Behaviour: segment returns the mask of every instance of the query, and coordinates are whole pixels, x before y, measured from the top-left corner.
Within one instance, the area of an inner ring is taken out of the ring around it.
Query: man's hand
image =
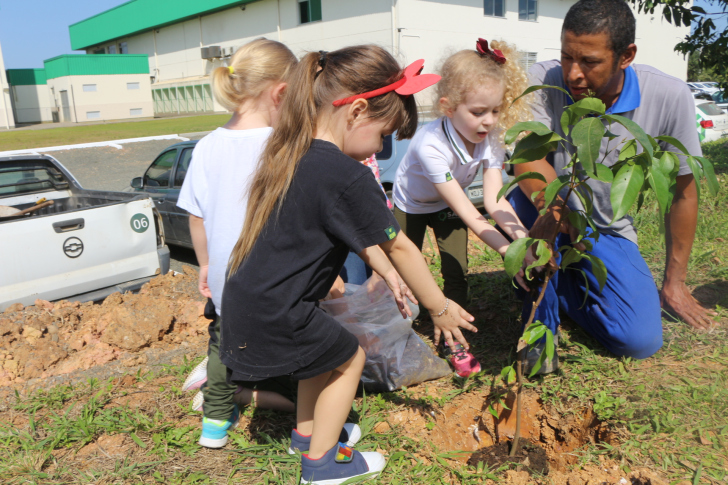
[[[561,203],[555,206],[551,206],[544,215],[539,216],[529,231],[529,236],[533,238],[542,239],[549,241],[554,241],[557,234],[557,224],[561,221],[559,232],[570,235],[572,243],[578,238],[579,234],[578,230],[572,226],[568,219],[568,215],[571,211],[566,207],[561,207]],[[579,250],[583,251],[587,248],[581,243],[578,243],[573,246]]]
[[[345,284],[343,279],[338,275],[327,295],[324,299],[324,301],[329,301],[327,300],[342,298],[345,292]]]
[[[202,296],[208,298],[212,298],[211,290],[208,285],[208,275],[209,265],[200,265],[199,270],[198,289]]]
[[[718,323],[709,317],[717,314],[715,311],[704,308],[692,295],[684,282],[670,284],[665,284],[660,293],[660,302],[663,309],[675,317],[689,324],[697,330],[707,330]]]

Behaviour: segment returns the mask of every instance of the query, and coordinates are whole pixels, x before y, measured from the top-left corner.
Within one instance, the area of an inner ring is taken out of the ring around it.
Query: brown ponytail
[[[276,207],[280,208],[289,188],[299,161],[309,148],[316,133],[317,120],[321,114],[338,109],[332,106],[333,100],[383,87],[399,79],[402,75],[402,69],[394,58],[381,47],[370,45],[348,47],[327,53],[325,66],[320,73],[319,53],[308,53],[300,61],[291,74],[280,114],[278,126],[269,139],[263,153],[250,189],[244,228],[231,254],[229,276],[233,275],[250,252],[261,231],[272,215]],[[398,139],[412,138],[417,127],[417,107],[413,96],[401,96],[394,92],[369,99],[369,116],[375,119],[391,120],[398,131]]]

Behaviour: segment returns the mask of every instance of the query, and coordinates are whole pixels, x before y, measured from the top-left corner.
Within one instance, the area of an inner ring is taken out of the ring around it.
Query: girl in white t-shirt
[[[527,236],[527,232],[511,205],[503,198],[495,200],[502,185],[502,167],[505,157],[502,135],[508,128],[528,117],[530,112],[523,98],[511,104],[528,86],[527,77],[518,60],[515,46],[500,42],[493,42],[494,49],[489,49],[487,41],[479,39],[474,50],[463,50],[447,58],[441,69],[442,80],[437,84],[434,110],[441,117],[425,126],[416,133],[396,174],[393,195],[396,218],[405,233],[420,248],[428,226],[433,228],[440,252],[445,295],[463,306],[467,304],[467,231],[469,227],[482,241],[504,256],[510,242],[471,204],[463,189],[472,183],[481,164],[483,168],[483,194],[485,210],[513,240]],[[449,359],[458,374],[464,377],[480,370],[480,363],[459,344],[455,349],[443,348],[443,352]]]
[[[183,390],[204,386],[196,401],[203,401],[203,428],[199,443],[207,448],[221,448],[228,440],[227,431],[236,424],[238,413],[237,404],[256,403],[259,407],[293,411],[295,405],[285,396],[293,396],[293,383],[285,379],[255,382],[240,388],[227,382],[227,371],[219,356],[221,311],[221,302],[228,260],[243,226],[247,207],[248,183],[256,167],[263,148],[273,130],[272,126],[277,120],[288,75],[297,63],[297,59],[287,47],[276,41],[258,38],[242,47],[231,57],[229,67],[217,67],[212,74],[214,95],[220,104],[233,113],[228,122],[199,141],[194,150],[190,166],[178,199],[178,206],[188,211],[191,237],[200,268],[199,291],[214,305],[215,317],[211,324],[207,359],[194,369],[183,386]]]

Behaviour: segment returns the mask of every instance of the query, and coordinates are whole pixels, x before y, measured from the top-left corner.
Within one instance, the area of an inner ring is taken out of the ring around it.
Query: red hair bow
[[[389,92],[394,91],[398,94],[405,96],[411,95],[432,86],[440,80],[441,76],[434,74],[421,74],[424,64],[424,60],[420,59],[412,63],[404,69],[402,78],[393,83],[378,89],[364,93],[333,101],[333,105],[337,107],[352,103],[358,99],[369,99]]]
[[[500,64],[506,64],[506,58],[500,50],[494,49],[493,50],[489,49],[487,40],[479,38],[476,44],[476,51],[482,55],[487,55],[491,57],[494,61]]]

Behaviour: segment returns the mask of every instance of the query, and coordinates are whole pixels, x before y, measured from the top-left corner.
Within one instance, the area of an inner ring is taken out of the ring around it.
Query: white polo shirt
[[[480,163],[485,168],[502,168],[505,157],[505,151],[498,139],[498,133],[495,129],[487,135],[485,140],[475,145],[474,156],[470,156],[463,141],[453,126],[449,117],[441,117],[418,130],[411,142],[407,152],[399,165],[395,178],[393,193],[393,203],[404,212],[412,214],[423,214],[437,212],[448,207],[436,190],[434,184],[457,180],[463,189],[470,185],[476,176]]]

